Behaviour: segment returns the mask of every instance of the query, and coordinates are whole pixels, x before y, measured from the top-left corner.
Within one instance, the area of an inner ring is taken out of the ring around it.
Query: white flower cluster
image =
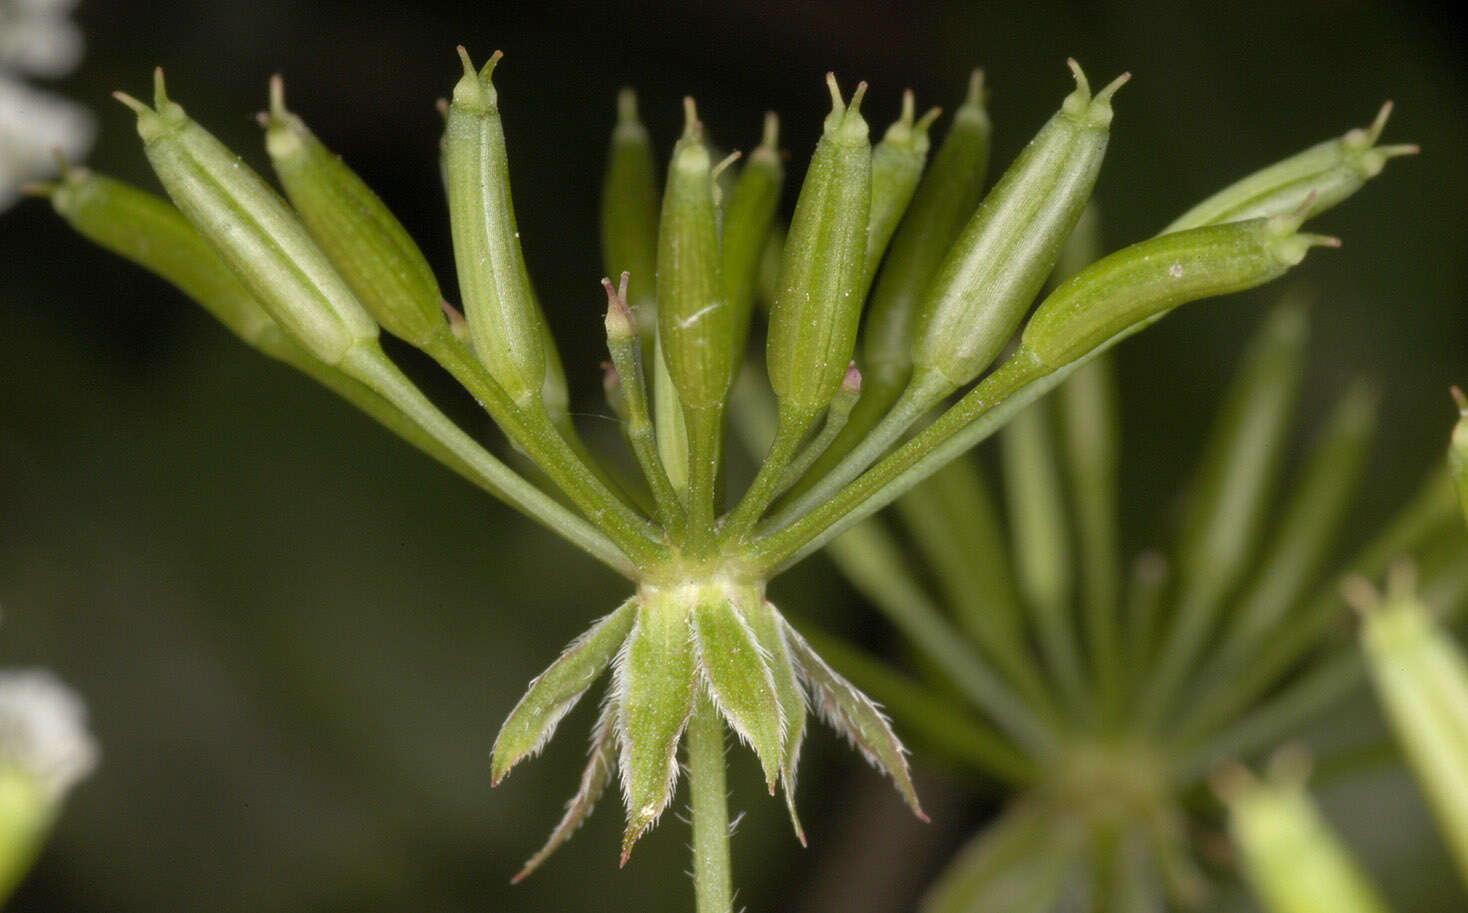
[[[91,113],[79,105],[29,86],[22,77],[57,77],[71,71],[79,62],[84,44],[79,30],[66,18],[77,0],[0,0],[0,212],[10,207],[24,182],[53,174],[56,149],[69,159],[80,159],[91,145],[94,129]]]
[[[99,749],[86,725],[86,708],[79,696],[48,671],[40,669],[0,670],[0,769],[18,769],[32,775],[53,803],[61,801],[73,786],[92,771],[98,761]]]

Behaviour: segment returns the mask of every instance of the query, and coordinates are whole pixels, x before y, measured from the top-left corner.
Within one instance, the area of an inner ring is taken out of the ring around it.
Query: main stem
[[[693,871],[697,913],[732,913],[732,886],[730,856],[730,842],[725,765],[725,742],[723,721],[706,697],[701,696],[688,729],[688,751],[692,814],[693,848]]]

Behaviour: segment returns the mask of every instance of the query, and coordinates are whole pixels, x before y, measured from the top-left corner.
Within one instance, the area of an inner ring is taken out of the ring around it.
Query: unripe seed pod
[[[616,276],[627,270],[638,280],[631,290],[631,303],[641,322],[640,329],[648,338],[652,337],[654,310],[650,306],[653,302],[660,204],[655,161],[649,134],[638,115],[636,94],[629,88],[623,88],[618,95],[618,116],[611,138],[609,158],[603,185],[601,205],[601,237],[603,260],[607,275]]]
[[[1442,829],[1461,876],[1468,881],[1468,663],[1461,648],[1414,592],[1414,582],[1406,566],[1398,565],[1389,581],[1385,600],[1377,596],[1364,578],[1354,578],[1345,595],[1363,614],[1361,637],[1368,668],[1385,713]]]
[[[915,97],[910,89],[903,94],[901,117],[887,129],[882,139],[872,149],[872,192],[863,281],[861,287],[863,298],[869,288],[888,245],[915,192],[925,164],[930,146],[929,129],[941,110],[933,107],[915,122]]]
[[[1190,301],[1254,287],[1279,276],[1302,260],[1310,247],[1340,245],[1337,239],[1295,233],[1302,220],[1298,213],[1269,218],[1211,226],[1160,236],[1128,247],[1107,256],[1063,284],[1041,304],[1025,328],[1021,344],[1045,364],[1056,368],[1077,360],[1112,337],[1142,321]]]
[[[954,114],[953,121],[892,240],[891,249],[879,275],[862,332],[862,360],[866,389],[858,414],[873,410],[878,418],[906,384],[910,373],[913,326],[918,302],[962,228],[979,204],[988,167],[991,127],[985,108],[982,71],[973,71],[967,97]]]
[[[838,391],[851,359],[863,301],[859,293],[863,274],[871,194],[871,155],[867,124],[858,111],[867,86],[859,83],[849,105],[843,102],[833,74],[827,77],[833,104],[803,183],[789,231],[781,268],[778,295],[771,309],[766,362],[783,420],[795,427],[807,427]]]
[[[1389,159],[1417,153],[1418,147],[1412,144],[1376,146],[1392,109],[1392,103],[1386,102],[1370,128],[1351,130],[1341,137],[1323,142],[1246,177],[1199,203],[1168,226],[1163,232],[1179,231],[1204,225],[1244,220],[1304,209],[1302,218],[1307,220],[1336,205],[1356,192],[1369,180],[1380,173]]]
[[[914,331],[912,357],[915,372],[939,389],[962,387],[983,371],[1006,344],[1054,266],[1060,252],[1091,194],[1107,145],[1112,114],[1110,97],[1130,77],[1125,73],[1093,97],[1084,74],[1074,61],[1069,61],[1078,85],[984,200],[948,256],[920,306]]]
[[[549,334],[533,292],[521,250],[510,190],[505,142],[492,75],[501,55],[497,51],[477,74],[466,51],[460,47],[464,73],[454,89],[448,115],[443,150],[453,242],[463,306],[477,355],[507,394],[523,408],[541,403],[547,368],[545,341]]]
[[[260,117],[266,129],[266,147],[285,192],[306,226],[369,312],[390,333],[420,348],[446,327],[438,282],[419,248],[378,196],[348,167],[316,138],[303,121],[285,107],[281,77],[275,76],[270,83],[270,111]]]
[[[734,354],[729,341],[735,318],[725,296],[714,191],[713,165],[692,100],[685,99],[685,131],[675,147],[664,193],[659,238],[657,287],[659,328],[664,358],[684,410],[704,411],[721,407],[733,379]]]
[[[378,327],[284,201],[253,171],[166,96],[161,69],[155,72],[155,110],[120,92],[116,97],[135,111],[149,161],[179,210],[196,226],[274,319],[326,364],[337,364],[356,343],[376,339]]]
[[[1268,913],[1386,913],[1389,909],[1375,887],[1371,884],[1306,792],[1302,765],[1286,754],[1276,758],[1269,780],[1261,782],[1243,767],[1227,767],[1215,777],[1215,789],[1230,807],[1230,833],[1241,858],[1243,873]]]
[[[254,345],[277,325],[224,262],[211,244],[166,200],[121,182],[84,169],[67,167],[58,185],[46,191],[54,208],[76,231],[103,247],[159,275],[201,305],[246,343]]]
[[[733,317],[730,343],[737,363],[743,356],[748,336],[754,300],[754,288],[764,250],[780,200],[784,177],[784,170],[778,146],[778,119],[774,113],[767,113],[761,144],[748,156],[725,208],[722,241],[724,283]]]

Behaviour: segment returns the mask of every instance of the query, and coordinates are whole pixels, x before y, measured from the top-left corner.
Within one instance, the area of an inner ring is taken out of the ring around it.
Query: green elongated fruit
[[[1053,268],[1092,191],[1106,149],[1112,117],[1111,96],[1130,76],[1125,74],[1093,96],[1080,66],[1071,60],[1077,86],[986,197],[951,250],[918,308],[913,339],[914,382],[944,394],[970,382],[990,364],[1010,338]]]
[[[722,407],[733,379],[734,355],[729,339],[736,318],[725,293],[714,191],[713,164],[692,99],[685,99],[685,130],[675,147],[664,191],[658,245],[658,326],[666,364],[684,411],[704,411]]]
[[[492,785],[497,785],[518,762],[538,754],[553,735],[556,727],[590,686],[608,667],[630,632],[637,614],[636,599],[629,599],[569,645],[558,659],[531,682],[526,693],[511,711],[497,737],[493,748]]]
[[[608,275],[616,277],[626,270],[633,278],[630,302],[640,321],[639,328],[645,339],[651,339],[655,329],[655,284],[660,203],[656,164],[649,133],[639,117],[636,94],[631,88],[623,88],[618,95],[617,120],[611,136],[607,170],[603,182],[600,219],[603,261]]]
[[[1357,578],[1348,596],[1363,614],[1361,638],[1367,665],[1386,715],[1443,831],[1461,877],[1468,882],[1468,666],[1461,647],[1437,621],[1415,593],[1409,575],[1399,570],[1389,582],[1385,600],[1376,597],[1362,578]]]
[[[872,189],[863,277],[859,294],[864,299],[890,241],[917,188],[930,148],[929,128],[941,111],[934,107],[915,121],[915,98],[912,90],[904,92],[900,118],[890,126],[872,151],[871,177]]]
[[[177,207],[212,245],[268,313],[321,361],[335,366],[356,344],[377,339],[378,327],[287,205],[261,178],[167,97],[161,69],[155,71],[155,109],[119,92],[116,97],[138,114],[138,128],[150,163]]]
[[[1201,226],[1271,216],[1278,213],[1303,211],[1302,218],[1308,219],[1336,205],[1359,190],[1367,181],[1380,173],[1389,159],[1418,152],[1417,145],[1378,146],[1377,142],[1392,110],[1392,103],[1386,102],[1370,128],[1350,130],[1341,137],[1323,142],[1247,176],[1197,204],[1164,229],[1164,233],[1189,229]]]
[[[867,86],[859,83],[848,106],[842,99],[833,74],[827,76],[833,107],[826,119],[797,202],[781,264],[779,291],[771,310],[767,347],[767,369],[778,400],[781,422],[794,429],[807,429],[839,390],[851,360],[862,304],[858,293],[863,274],[871,196],[871,155],[867,124],[858,111]]]
[[[740,739],[752,746],[761,763],[771,795],[780,776],[785,722],[768,659],[746,617],[754,608],[737,606],[729,594],[710,587],[693,606],[692,620],[695,661],[714,705]]]
[[[520,408],[543,409],[542,398],[547,372],[545,341],[549,333],[533,291],[521,250],[510,188],[505,141],[492,74],[502,55],[497,51],[477,73],[465,49],[459,48],[464,71],[453,91],[442,147],[455,259],[464,311],[476,353],[496,381]]]
[[[245,343],[258,347],[265,335],[279,333],[277,324],[225,263],[216,250],[180,212],[167,201],[125,183],[81,168],[67,167],[58,185],[45,189],[54,209],[79,233],[108,250],[138,264],[165,279],[203,307]]]
[[[1229,807],[1229,829],[1247,881],[1270,913],[1388,913],[1389,908],[1309,797],[1301,775],[1283,770],[1262,783],[1240,766],[1221,771],[1214,786]]]
[[[270,83],[270,111],[260,117],[266,129],[266,149],[287,196],[303,222],[367,310],[388,332],[420,348],[447,328],[439,285],[428,262],[407,232],[378,196],[347,166],[315,137],[301,118],[285,108],[283,82],[278,75]]]
[[[637,839],[657,821],[672,799],[678,775],[677,748],[690,720],[697,692],[697,679],[691,643],[690,622],[685,604],[677,593],[664,594],[645,588],[639,597],[636,623],[615,663],[614,696],[618,709],[619,768],[628,821],[621,854],[624,865]]]
[[[1188,301],[1249,289],[1280,276],[1302,260],[1310,247],[1340,245],[1337,239],[1296,232],[1303,219],[1296,213],[1196,229],[1161,236],[1129,246],[1100,260],[1060,286],[1041,304],[1023,331],[1022,346],[1047,366],[1060,367],[1079,359],[1119,333]]]
[[[973,71],[966,98],[955,113],[949,131],[919,183],[912,200],[891,241],[890,250],[878,276],[862,334],[861,360],[866,389],[852,424],[870,428],[906,385],[911,369],[913,323],[920,296],[929,285],[957,236],[980,202],[989,161],[991,126],[984,104],[982,71]],[[870,411],[873,416],[865,423],[858,420]]]
[[[783,189],[784,169],[778,145],[778,117],[772,112],[766,115],[761,143],[747,157],[724,210],[722,242],[722,269],[727,299],[733,316],[730,341],[736,365],[742,358],[747,342],[754,301],[755,286],[766,241],[770,234]]]
[[[1449,462],[1458,492],[1464,518],[1468,522],[1468,397],[1460,388],[1452,387],[1452,393],[1460,411],[1460,417],[1452,433],[1449,454]]]

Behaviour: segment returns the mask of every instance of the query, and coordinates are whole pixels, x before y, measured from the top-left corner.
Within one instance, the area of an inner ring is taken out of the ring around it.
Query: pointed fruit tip
[[[984,84],[985,74],[982,68],[977,67],[971,70],[964,104],[982,105],[984,101]]]
[[[833,71],[828,71],[826,75],[825,79],[832,102],[832,114],[838,114],[844,111],[845,103],[842,97],[836,77]]]
[[[625,86],[618,90],[617,103],[618,122],[635,123],[638,119],[638,101],[636,92],[631,86]]]
[[[1089,100],[1091,94],[1088,80],[1078,61],[1073,57],[1069,57],[1066,61],[1068,67],[1072,73],[1077,85],[1077,90],[1084,97]]]
[[[1450,394],[1453,398],[1462,415],[1468,416],[1468,395],[1458,386],[1455,385],[1450,388]]]
[[[285,103],[284,94],[284,82],[282,74],[276,73],[271,76],[268,89],[269,103],[268,117],[275,119],[280,119],[288,113]]]
[[[463,76],[470,78],[475,78],[477,74],[465,45],[459,44],[456,49],[463,68]]]
[[[779,127],[779,116],[773,111],[767,111],[764,117],[760,146],[773,152],[778,149]]]
[[[162,66],[156,66],[153,73],[155,103],[155,107],[161,110],[169,101],[167,93],[164,72]]]
[[[851,114],[857,114],[860,106],[869,88],[869,84],[865,81],[860,81],[855,90],[848,105],[848,109]]]
[[[1381,602],[1381,593],[1368,578],[1360,574],[1352,574],[1343,579],[1339,587],[1340,596],[1361,616],[1369,615]]]
[[[120,90],[112,92],[112,97],[139,115],[145,114],[151,110],[147,105],[131,95],[125,92]]]
[[[1208,778],[1210,789],[1218,799],[1226,804],[1236,801],[1257,784],[1257,777],[1239,762],[1230,761],[1217,767]]]
[[[1132,79],[1132,74],[1128,71],[1121,74],[1105,86],[1101,91],[1097,93],[1093,101],[1096,103],[1107,103],[1121,87],[1128,83]]]
[[[938,106],[934,106],[927,111],[914,125],[914,131],[917,133],[925,133],[930,129],[932,125],[942,113],[942,108]]]
[[[687,139],[701,139],[702,125],[698,117],[696,101],[692,96],[685,96],[683,100],[684,118],[684,127],[682,138]]]
[[[915,119],[915,109],[916,101],[914,91],[910,88],[904,90],[902,94],[901,111],[898,122],[910,128],[914,127]]]

